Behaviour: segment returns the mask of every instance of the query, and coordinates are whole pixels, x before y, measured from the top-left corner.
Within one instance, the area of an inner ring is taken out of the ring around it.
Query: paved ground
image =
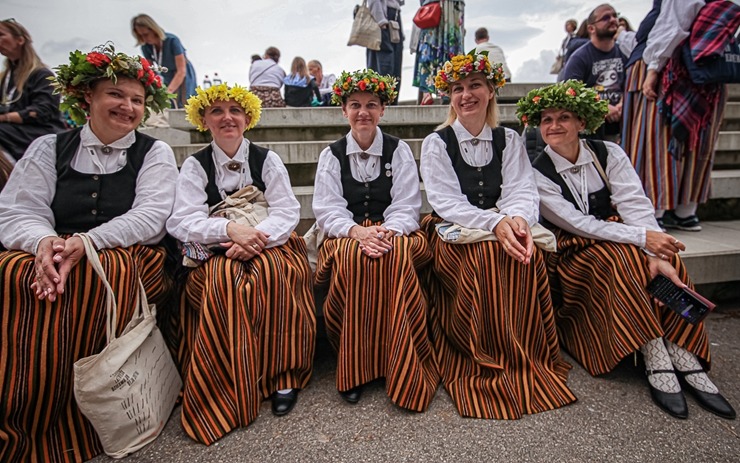
[[[178,407],[163,434],[150,446],[127,458],[127,462],[351,462],[523,462],[736,462],[740,462],[740,420],[728,421],[704,411],[689,397],[690,418],[686,420],[673,419],[652,404],[644,375],[631,359],[625,360],[613,373],[594,379],[575,363],[568,382],[579,400],[574,404],[558,410],[525,417],[516,421],[491,421],[460,418],[443,388],[439,388],[429,410],[422,414],[409,413],[392,405],[385,395],[381,383],[370,384],[358,406],[351,406],[342,400],[334,388],[335,362],[324,338],[318,340],[314,377],[309,386],[300,396],[295,409],[287,417],[277,418],[270,413],[268,401],[263,403],[261,416],[247,428],[235,431],[210,447],[193,442],[181,430]],[[740,300],[721,307],[706,320],[712,344],[713,368],[711,376],[736,409],[740,410]],[[94,462],[114,461],[99,456]]]

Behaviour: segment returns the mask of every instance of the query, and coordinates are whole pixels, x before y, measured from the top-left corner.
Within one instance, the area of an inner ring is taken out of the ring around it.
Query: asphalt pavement
[[[642,366],[631,357],[623,361],[613,372],[595,379],[566,354],[566,358],[573,366],[567,382],[578,398],[576,403],[557,410],[524,417],[515,421],[480,420],[460,417],[444,389],[440,386],[428,412],[412,413],[396,407],[387,397],[380,381],[368,385],[359,404],[353,406],[343,401],[335,389],[335,360],[324,336],[318,338],[314,375],[307,389],[301,392],[294,410],[288,416],[277,418],[270,413],[270,401],[263,402],[260,416],[248,427],[234,431],[210,447],[194,442],[185,435],[180,424],[180,407],[176,408],[165,430],[155,442],[126,459],[127,463],[150,462],[196,463],[201,462],[489,462],[740,462],[740,420],[724,420],[705,411],[687,394],[690,413],[688,420],[675,419],[660,410],[652,403]],[[706,320],[712,348],[712,369],[710,376],[733,406],[740,411],[740,299],[717,308]],[[115,461],[100,455],[93,462]]]

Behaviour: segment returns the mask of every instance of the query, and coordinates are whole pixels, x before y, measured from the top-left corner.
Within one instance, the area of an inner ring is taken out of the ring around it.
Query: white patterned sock
[[[289,393],[294,389],[290,388],[288,389],[283,389],[277,390],[277,393],[280,394],[287,394]]]
[[[673,372],[673,365],[671,362],[671,358],[667,350],[662,338],[656,338],[643,345],[640,349],[643,354],[646,370],[662,370],[671,371],[671,373],[655,373],[648,375],[648,380],[652,387],[662,392],[671,393],[677,393],[681,391],[680,385],[677,378]]]
[[[677,370],[683,372],[688,371],[703,370],[703,368],[695,355],[674,343],[667,341],[667,348],[672,362]],[[719,393],[718,389],[709,378],[707,374],[703,373],[696,373],[685,376],[685,380],[693,387],[698,390],[706,393],[715,394]]]

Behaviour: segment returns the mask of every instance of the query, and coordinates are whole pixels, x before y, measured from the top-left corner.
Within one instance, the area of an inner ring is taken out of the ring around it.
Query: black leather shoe
[[[678,376],[682,381],[685,387],[696,400],[699,405],[706,410],[720,417],[732,420],[736,418],[736,413],[734,409],[722,395],[718,393],[709,393],[698,390],[686,381],[685,377],[692,374],[705,373],[705,370],[693,370],[683,372],[677,371]]]
[[[361,397],[363,389],[363,386],[358,386],[346,391],[339,391],[339,393],[345,401],[350,402],[348,403],[354,404],[358,403]]]
[[[672,416],[680,419],[684,419],[688,418],[688,409],[685,398],[682,392],[674,393],[663,392],[655,388],[649,384],[652,399],[658,406]],[[647,376],[658,373],[668,373],[675,374],[675,370],[648,370],[646,372]]]
[[[283,394],[275,392],[272,397],[272,413],[276,416],[283,416],[289,413],[293,408],[297,400],[298,389],[292,389],[290,392]]]

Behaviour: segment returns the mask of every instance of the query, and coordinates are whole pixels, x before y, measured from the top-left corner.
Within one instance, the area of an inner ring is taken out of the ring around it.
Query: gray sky
[[[294,56],[322,61],[325,73],[337,74],[342,70],[365,68],[365,48],[346,46],[352,22],[352,8],[362,0],[146,0],[0,0],[0,18],[13,17],[29,29],[36,49],[46,64],[52,67],[64,62],[72,49],[88,51],[94,46],[111,40],[121,52],[139,53],[129,27],[131,18],[140,13],[150,14],[166,31],[178,36],[187,50],[187,55],[195,67],[200,84],[204,75],[217,71],[224,81],[247,85],[250,56],[255,53],[262,54],[268,46],[277,46],[282,52],[281,65],[287,71]],[[478,27],[487,26],[492,42],[503,48],[515,82],[552,82],[555,78],[547,73],[564,36],[563,24],[568,18],[583,19],[598,2],[589,3],[578,0],[467,0],[465,11],[465,50],[474,47],[473,33]],[[400,99],[416,98],[416,88],[411,86],[414,58],[408,51],[408,39],[418,2],[408,0],[402,10],[402,26],[407,37]],[[651,6],[649,0],[620,0],[611,4],[636,28]]]

